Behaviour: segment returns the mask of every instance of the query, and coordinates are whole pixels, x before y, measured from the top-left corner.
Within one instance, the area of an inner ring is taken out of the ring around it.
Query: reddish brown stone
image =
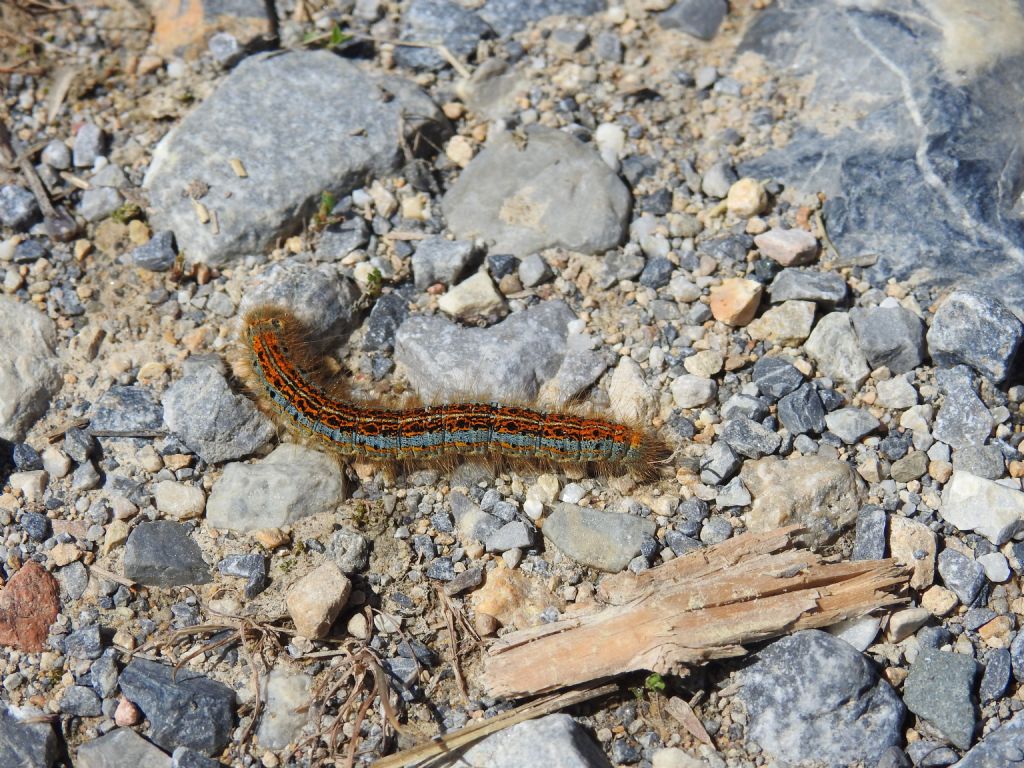
[[[271,34],[263,0],[243,0],[239,2],[226,2],[222,0],[162,0],[153,4],[154,29],[152,42],[154,51],[165,57],[177,55],[192,59],[206,51],[209,38],[215,33],[226,32],[234,35],[244,49],[260,38]]]
[[[57,581],[36,561],[29,561],[14,575],[0,594],[0,645],[11,646],[20,650],[32,652],[42,651],[52,622],[56,619],[60,606]]]

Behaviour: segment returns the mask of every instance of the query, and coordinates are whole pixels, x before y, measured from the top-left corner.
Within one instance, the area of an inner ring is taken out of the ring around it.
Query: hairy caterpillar
[[[243,336],[246,346],[238,371],[263,409],[290,428],[317,439],[342,456],[394,464],[434,463],[449,464],[457,457],[480,457],[523,465],[596,467],[599,471],[627,472],[643,480],[656,475],[656,465],[670,453],[664,443],[643,429],[595,417],[488,402],[465,402],[430,405],[410,404],[393,408],[352,400],[325,369],[322,359],[312,352],[310,333],[292,313],[282,308],[264,307],[248,312],[243,321]]]

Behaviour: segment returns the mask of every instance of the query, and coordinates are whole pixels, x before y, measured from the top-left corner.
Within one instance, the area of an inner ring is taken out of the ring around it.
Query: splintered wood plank
[[[793,526],[768,532],[745,534],[704,550],[698,550],[639,574],[624,573],[603,579],[597,594],[603,606],[553,623],[507,634],[489,648],[481,684],[489,695],[514,697],[536,694],[641,669],[662,673],[682,673],[687,666],[745,653],[742,644],[774,637],[794,630],[819,627],[903,601],[895,591],[907,582],[907,571],[893,560],[829,562],[807,549],[793,549],[793,538],[804,530]]]

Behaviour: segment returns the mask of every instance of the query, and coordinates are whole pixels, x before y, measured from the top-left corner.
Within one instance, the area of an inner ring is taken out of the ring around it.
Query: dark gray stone
[[[700,473],[701,481],[709,485],[721,485],[727,482],[738,472],[742,462],[727,442],[720,440],[712,444],[705,452],[700,461]]]
[[[439,145],[450,126],[436,105],[419,89],[401,78],[371,75],[354,64],[327,51],[292,51],[246,57],[220,84],[216,91],[167,134],[157,147],[143,183],[154,211],[150,218],[157,229],[172,229],[179,247],[192,259],[220,265],[234,258],[269,248],[279,237],[292,233],[317,208],[325,191],[340,199],[371,177],[383,177],[398,169],[403,161],[402,146]],[[197,181],[205,186],[197,199],[217,215],[217,229],[198,221],[191,198],[181,193]],[[241,158],[250,176],[238,178],[224,158]],[[437,133],[424,143],[416,138],[422,131]]]
[[[905,373],[914,369],[924,360],[925,351],[924,324],[914,313],[900,306],[895,307],[853,308],[850,313],[859,345],[872,368],[886,366],[895,374]]]
[[[90,430],[134,433],[160,430],[163,426],[163,409],[150,389],[142,386],[114,386],[101,396],[93,406],[90,424]]]
[[[807,382],[794,391],[779,400],[777,412],[779,420],[790,433],[795,435],[805,433],[822,433],[825,429],[825,411],[816,388]]]
[[[93,625],[73,632],[67,635],[64,640],[65,653],[69,656],[76,659],[97,659],[103,654],[103,648],[99,626]]]
[[[171,759],[170,768],[223,768],[222,764],[211,758],[184,747],[178,747],[173,751]]]
[[[781,444],[781,437],[775,432],[758,423],[743,417],[738,417],[730,420],[726,423],[720,435],[721,439],[738,453],[748,458],[756,459],[776,452]]]
[[[990,732],[965,754],[954,768],[1024,768],[1024,712],[1018,712],[1009,722]]]
[[[1011,653],[1006,648],[999,648],[990,651],[985,661],[984,672],[979,687],[979,698],[982,704],[999,699],[1005,692],[1012,677]]]
[[[437,557],[431,561],[426,571],[427,577],[434,580],[450,582],[455,576],[454,565],[450,557]]]
[[[739,50],[760,53],[776,69],[806,80],[811,89],[798,126],[788,144],[740,166],[743,176],[783,179],[797,195],[825,193],[824,216],[830,235],[845,263],[873,264],[864,277],[879,286],[890,277],[920,279],[927,284],[983,286],[1018,307],[1024,297],[1024,282],[1021,278],[1024,226],[1018,214],[1021,164],[1006,165],[1007,157],[1016,157],[1017,132],[1024,119],[1024,57],[999,55],[996,45],[973,47],[978,59],[952,67],[944,42],[970,29],[985,39],[987,30],[1017,23],[1016,10],[1009,7],[977,25],[967,13],[946,13],[936,5],[923,8],[910,0],[851,9],[841,3],[789,0],[773,4],[748,27]],[[858,108],[832,130],[818,127],[821,116],[845,111],[854,103]],[[893,189],[903,190],[898,201],[890,200]]]
[[[58,756],[58,743],[56,734],[50,722],[33,722],[41,713],[32,709],[5,705],[0,708],[0,765],[21,768],[51,768]]]
[[[761,421],[769,415],[770,411],[768,403],[758,397],[740,394],[735,394],[722,406],[721,413],[722,418],[726,420],[738,415],[757,421]]]
[[[677,526],[682,533],[690,537],[698,536],[704,521],[709,517],[709,508],[706,502],[695,497],[680,502],[676,514],[679,519]]]
[[[589,16],[605,10],[605,0],[532,0],[524,3],[519,0],[487,0],[478,11],[481,18],[486,22],[502,37],[508,36],[525,28],[531,23],[553,15],[578,16]]]
[[[728,11],[726,0],[676,0],[671,7],[656,16],[658,22],[663,28],[679,30],[702,40],[712,40]]]
[[[746,706],[749,722],[747,737],[760,745],[768,755],[789,762],[810,762],[838,767],[861,761],[872,766],[888,748],[902,742],[901,728],[905,711],[897,693],[880,677],[872,664],[845,641],[818,630],[808,630],[775,641],[759,652],[755,663],[742,673],[739,697]]]
[[[733,535],[734,530],[728,518],[716,515],[709,518],[702,527],[700,533],[700,541],[707,546],[711,546],[723,542]]]
[[[353,281],[342,276],[333,265],[312,266],[301,264],[283,262],[275,264],[247,285],[244,297],[239,307],[240,315],[260,306],[269,305],[287,308],[309,329],[314,339],[336,341],[338,337],[353,329],[358,319],[357,303],[360,293]]]
[[[119,675],[119,670],[116,658],[117,650],[108,648],[91,666],[89,676],[91,686],[101,698],[108,698],[114,693]]]
[[[1017,355],[1024,333],[1024,327],[1014,314],[995,296],[969,291],[959,290],[949,295],[936,312],[927,336],[929,349],[934,363],[939,366],[967,365],[998,384],[1005,380]],[[1000,286],[1001,295],[1005,295],[1006,286]]]
[[[787,359],[780,357],[762,357],[755,364],[752,371],[753,380],[761,394],[770,398],[774,401],[794,391],[803,384],[805,380],[803,374]]]
[[[18,471],[28,471],[39,470],[44,468],[41,456],[32,446],[26,443],[19,442],[14,445],[11,456],[15,467]]]
[[[801,300],[812,301],[824,308],[831,308],[845,302],[848,292],[848,285],[841,275],[831,272],[825,273],[788,268],[778,273],[769,287],[770,300],[775,304],[790,300]]]
[[[909,710],[928,722],[960,749],[968,749],[971,745],[976,724],[975,704],[971,699],[979,667],[974,659],[966,655],[943,651],[921,651],[910,668],[903,690],[903,700]]]
[[[85,430],[73,426],[65,432],[63,447],[68,456],[76,462],[81,463],[96,455],[98,448],[95,438]]]
[[[30,264],[48,256],[49,252],[45,245],[37,239],[28,239],[19,243],[15,248],[13,256],[13,261],[17,264]]]
[[[167,271],[173,267],[177,256],[174,244],[174,236],[172,231],[164,230],[154,234],[148,242],[134,249],[130,255],[133,265],[149,271]]]
[[[251,455],[256,452],[276,436],[276,429],[271,421],[257,410],[251,399],[232,391],[224,375],[213,365],[199,365],[186,372],[185,376],[168,387],[163,396],[164,416],[168,426],[188,448],[211,465]]]
[[[851,560],[875,560],[884,558],[886,549],[888,520],[885,510],[877,506],[866,506],[857,515],[855,540],[851,556]]]
[[[992,480],[997,480],[1003,477],[1006,469],[1003,454],[998,445],[975,445],[963,446],[952,454],[954,470],[967,472],[976,476]]]
[[[477,13],[463,7],[453,0],[412,0],[402,14],[401,39],[416,42],[441,41],[457,58],[464,59],[473,55],[481,39],[495,36],[493,30]],[[433,48],[397,46],[395,52],[395,61],[403,66],[419,70],[427,69],[438,70],[448,66],[448,62]]]
[[[170,760],[165,753],[127,726],[114,729],[102,736],[82,744],[78,749],[75,768],[170,768]]]
[[[936,416],[933,431],[934,437],[958,449],[981,444],[987,441],[993,426],[993,422],[990,412],[976,392],[971,371],[966,366],[957,366],[950,369],[940,369],[936,371],[936,380],[944,398]]]
[[[702,545],[700,541],[676,530],[670,530],[665,533],[665,542],[676,556],[680,556],[697,549],[700,549]]]
[[[247,599],[252,599],[266,588],[267,574],[267,567],[266,558],[260,553],[228,555],[218,563],[218,570],[227,575],[246,579],[244,594]]]
[[[653,289],[657,289],[662,287],[668,283],[676,266],[666,258],[662,257],[654,257],[648,261],[640,275],[639,280],[640,284]]]
[[[142,584],[154,586],[177,586],[208,583],[211,579],[208,566],[203,559],[199,546],[189,537],[186,526],[173,521],[161,520],[139,524],[130,534],[126,542],[123,561],[125,576]]]
[[[329,226],[322,232],[316,247],[316,256],[323,261],[339,261],[353,251],[366,245],[369,239],[369,228],[365,219],[356,216],[342,223]]]
[[[474,243],[470,240],[449,240],[441,236],[431,236],[419,241],[412,258],[412,265],[415,287],[421,291],[436,283],[441,283],[447,286],[454,285],[464,275],[474,256]]]
[[[596,37],[594,41],[594,52],[600,59],[611,62],[619,63],[623,62],[624,50],[620,37],[614,31],[602,31]]]
[[[24,512],[21,516],[18,522],[19,526],[28,534],[30,540],[37,542],[43,541],[50,535],[51,529],[51,525],[49,520],[45,515],[35,512]]]
[[[98,695],[89,687],[77,685],[72,685],[65,689],[59,701],[60,710],[63,714],[81,717],[94,717],[101,715],[101,701]]]
[[[938,555],[938,570],[944,584],[953,591],[965,606],[970,606],[979,594],[986,581],[984,570],[976,561],[955,550],[945,549]]]
[[[234,718],[235,694],[232,689],[203,675],[184,669],[136,658],[126,666],[118,680],[122,693],[141,709],[150,723],[149,737],[158,745],[168,751],[183,746],[206,755],[218,754],[230,739]]]
[[[507,523],[489,535],[484,543],[488,552],[504,552],[514,548],[527,549],[533,545],[534,537],[534,530],[521,521],[516,520]]]
[[[0,189],[0,224],[21,231],[27,230],[40,214],[38,204],[33,194],[23,187],[15,185],[2,185]]]
[[[726,197],[731,187],[738,179],[736,172],[731,163],[723,160],[715,163],[704,173],[701,183],[701,191],[712,198],[721,199]],[[740,256],[732,252],[732,244],[736,242],[725,239],[721,242],[709,241],[703,245],[714,257],[717,246],[725,245],[729,246],[729,252],[722,254],[718,247],[719,253],[729,259],[735,260]]]
[[[911,760],[904,751],[897,746],[891,746],[883,752],[874,768],[912,768],[913,764]]]
[[[1014,677],[1018,682],[1024,682],[1024,632],[1018,629],[1010,646],[1011,664]]]

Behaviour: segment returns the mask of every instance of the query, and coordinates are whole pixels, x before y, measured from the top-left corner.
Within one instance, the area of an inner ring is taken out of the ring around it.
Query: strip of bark
[[[704,550],[697,550],[639,574],[626,573],[604,578],[598,590],[599,607],[549,624],[507,634],[489,648],[481,684],[489,696],[517,697],[537,694],[638,670],[682,675],[687,667],[715,659],[745,654],[743,644],[762,640],[800,629],[821,627],[903,601],[895,591],[907,582],[907,571],[893,560],[829,562],[807,549],[792,549],[794,537],[804,531],[797,525],[768,532],[744,534]]]

